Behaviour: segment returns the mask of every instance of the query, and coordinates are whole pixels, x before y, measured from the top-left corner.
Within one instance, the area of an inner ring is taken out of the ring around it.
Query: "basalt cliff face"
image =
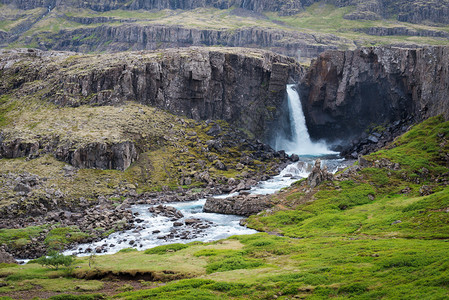
[[[268,28],[261,28],[255,27],[232,30],[226,29],[205,29],[191,28],[175,25],[151,25],[125,24],[118,26],[112,26],[105,24],[97,27],[68,30],[62,30],[57,33],[49,33],[45,35],[37,35],[29,38],[29,42],[36,44],[42,49],[50,49],[81,52],[99,52],[103,51],[112,52],[132,50],[151,50],[174,47],[205,46],[215,46],[263,48],[285,55],[296,57],[299,50],[302,57],[313,58],[326,50],[335,50],[343,43],[352,44],[349,40],[330,34],[324,34],[316,35],[308,33]]]
[[[171,49],[158,52],[134,52],[99,55],[81,55],[65,52],[47,52],[35,50],[25,50],[21,51],[3,50],[0,59],[1,94],[11,94],[22,97],[32,96],[62,106],[76,107],[82,105],[118,105],[133,101],[163,109],[173,113],[198,120],[217,119],[225,120],[238,127],[247,130],[262,139],[273,130],[272,124],[282,113],[281,109],[285,96],[285,85],[289,82],[298,81],[303,72],[302,67],[293,59],[275,54],[270,52],[237,48],[227,49],[188,48],[184,49]],[[136,158],[134,146],[127,145],[128,157],[116,166],[100,159],[100,165],[91,165],[89,157],[91,152],[100,153],[105,157],[115,157],[116,150],[103,145],[90,145],[89,148],[67,156],[64,160],[81,167],[92,167],[125,169]],[[13,157],[16,152],[32,152],[33,145],[26,146],[21,142],[1,151],[3,157]],[[56,152],[66,153],[63,148]],[[85,157],[82,164],[79,157]]]
[[[353,51],[329,51],[322,54],[314,61],[300,85],[305,113],[311,135],[316,138],[322,138],[330,140],[345,139],[349,136],[358,137],[362,136],[367,129],[380,125],[401,124],[406,120],[413,123],[438,114],[442,114],[449,119],[449,105],[446,98],[449,93],[449,47],[429,47],[413,49],[402,49],[386,47],[374,47],[372,48],[363,48]]]
[[[246,129],[260,137],[269,129],[270,120],[275,120],[285,96],[285,86],[288,82],[297,81],[303,70],[295,60],[269,52],[236,48],[215,50],[203,48],[189,48],[180,50],[174,49],[157,52],[141,52],[100,55],[73,55],[67,53],[42,52],[33,50],[23,53],[4,50],[1,58],[2,94],[17,90],[23,94],[35,93],[33,89],[27,89],[27,84],[39,80],[47,83],[49,88],[44,97],[59,105],[77,106],[82,104],[97,105],[119,104],[128,101],[135,101],[167,110],[173,113],[196,119],[221,119]]]
[[[213,7],[221,9],[227,9],[233,7],[238,7],[259,12],[264,11],[276,11],[285,14],[292,14],[302,10],[304,6],[309,5],[316,1],[300,0],[293,1],[283,0],[278,1],[258,0],[179,0],[180,1],[156,0],[151,1],[137,0],[132,1],[122,0],[115,1],[109,0],[91,1],[71,0],[67,1],[49,0],[34,0],[30,1],[16,0],[2,0],[1,3],[8,4],[12,4],[21,9],[31,9],[40,7],[51,8],[58,6],[68,6],[91,9],[95,11],[107,11],[117,9],[123,9],[136,10],[143,9],[147,10],[176,9],[194,9],[200,7]]]

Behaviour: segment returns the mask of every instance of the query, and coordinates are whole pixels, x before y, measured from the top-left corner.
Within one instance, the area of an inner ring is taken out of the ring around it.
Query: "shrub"
[[[67,268],[71,266],[75,259],[71,256],[66,256],[62,254],[55,251],[51,251],[48,256],[43,256],[35,260],[35,262],[36,262],[42,265],[42,266],[54,269],[59,269],[60,266],[63,266]]]

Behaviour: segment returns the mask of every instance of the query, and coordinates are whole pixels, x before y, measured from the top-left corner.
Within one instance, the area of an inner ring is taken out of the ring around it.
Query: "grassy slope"
[[[60,30],[87,27],[98,27],[105,23],[97,23],[86,25],[67,20],[61,16],[65,14],[71,17],[107,17],[112,18],[108,24],[114,26],[122,25],[124,21],[131,20],[140,24],[146,24],[181,25],[188,28],[226,29],[231,30],[247,27],[255,27],[304,32],[315,34],[332,34],[348,40],[341,40],[340,49],[354,48],[355,44],[367,46],[372,45],[405,43],[412,44],[422,44],[443,45],[448,43],[448,39],[427,37],[393,36],[378,37],[352,31],[357,28],[378,27],[403,27],[415,30],[437,30],[449,31],[449,26],[436,27],[400,22],[392,19],[375,21],[363,20],[347,20],[342,17],[356,8],[350,7],[337,8],[331,5],[325,5],[321,3],[316,3],[302,12],[292,16],[279,16],[275,13],[266,13],[266,18],[246,16],[242,17],[232,13],[233,9],[223,10],[211,8],[200,8],[188,11],[176,10],[148,11],[130,11],[116,10],[101,13],[83,9],[56,9],[35,24],[26,32],[22,36],[44,35],[48,33],[56,34]],[[16,23],[26,18],[30,18],[31,11],[17,20],[13,17],[17,15],[16,11],[6,10],[0,24],[0,29],[7,31],[14,27]],[[34,43],[21,38],[16,42],[8,46],[15,47],[21,46],[36,47]],[[336,43],[323,36],[318,38],[316,42],[323,42]]]
[[[35,264],[17,267],[5,266],[0,272],[1,282],[7,286],[0,288],[0,294],[14,296],[10,291],[31,288],[37,284],[48,291],[57,291],[51,278],[58,274],[74,284],[91,286],[101,293],[103,289],[97,282],[84,280],[97,274],[133,275],[151,274],[156,281],[169,281],[182,278],[191,278],[160,285],[150,284],[152,289],[129,291],[116,295],[116,299],[189,299],[194,296],[199,299],[287,299],[296,298],[319,299],[331,297],[338,299],[446,299],[449,295],[449,262],[447,255],[449,236],[449,189],[446,185],[449,168],[445,156],[448,151],[449,123],[438,116],[416,126],[408,133],[396,140],[389,148],[365,157],[373,165],[399,163],[400,168],[370,167],[337,181],[324,183],[309,193],[303,181],[277,194],[278,205],[269,213],[251,217],[248,224],[256,228],[283,233],[284,237],[263,233],[246,236],[238,236],[212,243],[191,243],[186,246],[164,246],[148,252],[129,251],[110,256],[95,257],[92,266],[88,267],[88,258],[77,259],[76,267],[69,277],[63,270],[57,272],[40,268]],[[430,186],[434,193],[426,196],[419,196],[422,185]],[[141,280],[139,288],[145,288],[145,282]]]

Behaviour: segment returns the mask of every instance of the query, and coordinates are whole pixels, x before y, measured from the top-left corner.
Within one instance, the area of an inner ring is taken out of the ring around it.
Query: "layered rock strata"
[[[44,52],[36,50],[3,50],[0,56],[0,75],[2,79],[0,86],[0,93],[12,98],[27,97],[50,102],[60,106],[69,106],[92,105],[96,106],[113,105],[120,105],[136,101],[142,104],[153,106],[197,120],[222,119],[236,126],[247,130],[259,138],[263,138],[273,130],[273,123],[280,117],[285,94],[285,84],[298,80],[304,70],[292,59],[269,52],[236,48],[224,49],[189,48],[167,50],[155,52],[139,52],[98,55],[76,55],[66,52]],[[0,134],[0,157],[11,158],[28,156],[32,157],[44,153],[52,153],[57,158],[80,168],[125,169],[137,159],[143,145],[149,143],[139,133],[129,134],[117,139],[100,142],[95,140],[80,142],[74,141],[61,144],[56,137],[41,137],[37,139],[27,139],[13,135],[18,133],[9,128]]]
[[[326,50],[337,50],[341,44],[352,45],[352,41],[330,34],[313,34],[296,31],[290,31],[270,28],[246,27],[233,30],[227,29],[201,29],[175,25],[141,25],[132,23],[118,26],[113,26],[105,24],[96,27],[67,30],[62,30],[56,33],[40,34],[29,37],[27,42],[38,45],[42,49],[47,49],[82,52],[97,52],[102,51],[113,52],[131,50],[151,50],[175,47],[204,46],[216,46],[262,48],[293,57],[297,57],[299,52],[302,58],[313,58]],[[97,19],[80,21],[93,22],[100,21]]]
[[[348,137],[353,137],[356,141],[361,138],[369,139],[368,135],[363,137],[365,130],[377,127],[376,131],[381,131],[381,135],[371,137],[371,141],[376,143],[385,130],[391,127],[390,134],[391,138],[407,129],[407,125],[435,115],[442,114],[449,119],[449,105],[446,98],[449,93],[449,47],[428,47],[412,49],[402,49],[390,47],[360,48],[354,51],[329,51],[322,54],[312,64],[301,84],[301,96],[311,136],[335,141],[340,139],[348,141]]]
[[[62,7],[66,6],[71,7],[89,9],[101,12],[119,9],[130,10],[138,10],[142,9],[147,10],[177,9],[188,10],[203,7],[212,7],[220,9],[227,9],[235,7],[257,12],[277,12],[281,15],[290,15],[298,13],[313,4],[319,2],[331,4],[341,7],[346,7],[351,6],[355,8],[346,14],[344,18],[355,20],[361,19],[366,20],[377,20],[383,18],[389,18],[393,17],[399,21],[403,22],[420,23],[424,21],[449,24],[449,9],[447,0],[397,0],[393,1],[387,0],[367,0],[363,1],[357,0],[281,0],[277,1],[261,0],[188,0],[173,1],[163,0],[152,1],[136,0],[130,1],[122,0],[116,1],[108,0],[94,1],[90,0],[86,1],[76,0],[65,1],[49,0],[34,0],[30,1],[20,0],[1,0],[0,3],[5,4],[9,4],[21,9],[45,8],[51,10],[57,7]]]

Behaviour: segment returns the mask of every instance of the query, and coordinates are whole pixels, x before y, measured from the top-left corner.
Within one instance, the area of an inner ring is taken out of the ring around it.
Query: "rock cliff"
[[[141,25],[132,23],[118,26],[102,25],[91,28],[82,28],[71,30],[62,30],[57,33],[40,34],[29,37],[27,42],[38,45],[42,49],[47,49],[82,52],[98,52],[102,51],[113,52],[131,50],[151,50],[174,47],[203,46],[212,46],[216,45],[234,47],[250,47],[267,49],[285,55],[296,57],[299,50],[302,57],[313,58],[326,50],[336,50],[342,44],[353,44],[349,40],[330,34],[323,34],[319,35],[301,32],[259,27],[247,28],[242,28],[234,30],[224,29],[201,29],[175,25],[170,26],[164,25]],[[100,20],[91,18],[87,20],[82,20],[88,23]]]
[[[261,138],[270,131],[270,123],[280,115],[279,108],[283,102],[285,94],[285,87],[288,82],[297,81],[303,72],[301,67],[292,59],[266,51],[231,48],[210,49],[206,48],[187,48],[166,50],[155,52],[141,52],[95,55],[70,55],[74,53],[41,52],[32,50],[22,53],[7,50],[3,51],[0,60],[0,74],[2,81],[0,88],[1,94],[10,93],[34,94],[37,90],[28,88],[31,82],[38,80],[48,84],[44,98],[58,105],[66,106],[119,104],[128,101],[134,101],[168,110],[173,113],[196,119],[218,119],[225,120],[239,127],[244,128]]]
[[[387,127],[390,124],[402,125],[404,120],[416,122],[429,117],[442,114],[449,119],[449,105],[446,98],[449,93],[449,47],[428,47],[413,49],[402,49],[390,47],[360,48],[354,51],[328,51],[319,56],[317,60],[313,62],[301,85],[301,91],[305,113],[311,135],[316,138],[324,138],[329,140],[344,139],[349,136],[360,137],[366,129],[380,125]],[[374,137],[372,141],[377,142],[378,137]]]
[[[18,0],[2,0],[1,3],[6,4],[11,4],[20,9],[31,9],[39,7],[51,8],[57,6],[67,6],[91,9],[95,11],[107,11],[117,9],[125,9],[136,10],[143,9],[147,10],[180,9],[186,10],[201,7],[213,7],[223,9],[227,9],[233,7],[238,7],[259,12],[264,11],[275,11],[284,14],[292,14],[301,11],[305,5],[309,5],[315,1],[301,0],[292,1],[286,0],[273,1],[263,0],[181,0],[177,1],[159,0],[152,1],[136,0],[131,1],[123,0],[106,0],[94,1],[90,0],[86,1],[76,0],[63,1],[51,0],[34,0],[30,1]]]
[[[177,137],[167,137],[174,122],[149,115],[157,113],[131,105],[136,102],[146,107],[153,107],[198,120],[218,119],[227,121],[237,127],[246,130],[261,139],[271,134],[276,120],[281,116],[285,93],[285,85],[289,82],[298,81],[304,70],[292,59],[269,52],[236,48],[228,49],[185,48],[166,50],[159,52],[133,52],[98,55],[79,55],[68,52],[48,52],[36,50],[3,50],[0,56],[0,95],[0,119],[5,125],[0,132],[0,157],[9,158],[25,157],[34,158],[50,152],[58,159],[79,168],[89,168],[125,170],[139,158],[139,154],[183,137],[187,134],[180,132]],[[28,103],[46,107],[56,105],[57,114],[43,122],[41,114],[34,114],[35,121],[26,126],[14,123],[29,122],[30,115],[21,115],[19,109],[5,121],[5,115],[17,105],[23,105],[19,99],[27,99]],[[207,147],[221,152],[224,144],[211,140]],[[214,136],[223,132],[216,123],[208,134]],[[109,106],[103,111],[93,107]],[[67,120],[65,113],[72,113],[71,119]],[[226,168],[217,161],[217,169]],[[228,139],[237,139],[237,135]],[[238,143],[229,147],[238,147]]]

